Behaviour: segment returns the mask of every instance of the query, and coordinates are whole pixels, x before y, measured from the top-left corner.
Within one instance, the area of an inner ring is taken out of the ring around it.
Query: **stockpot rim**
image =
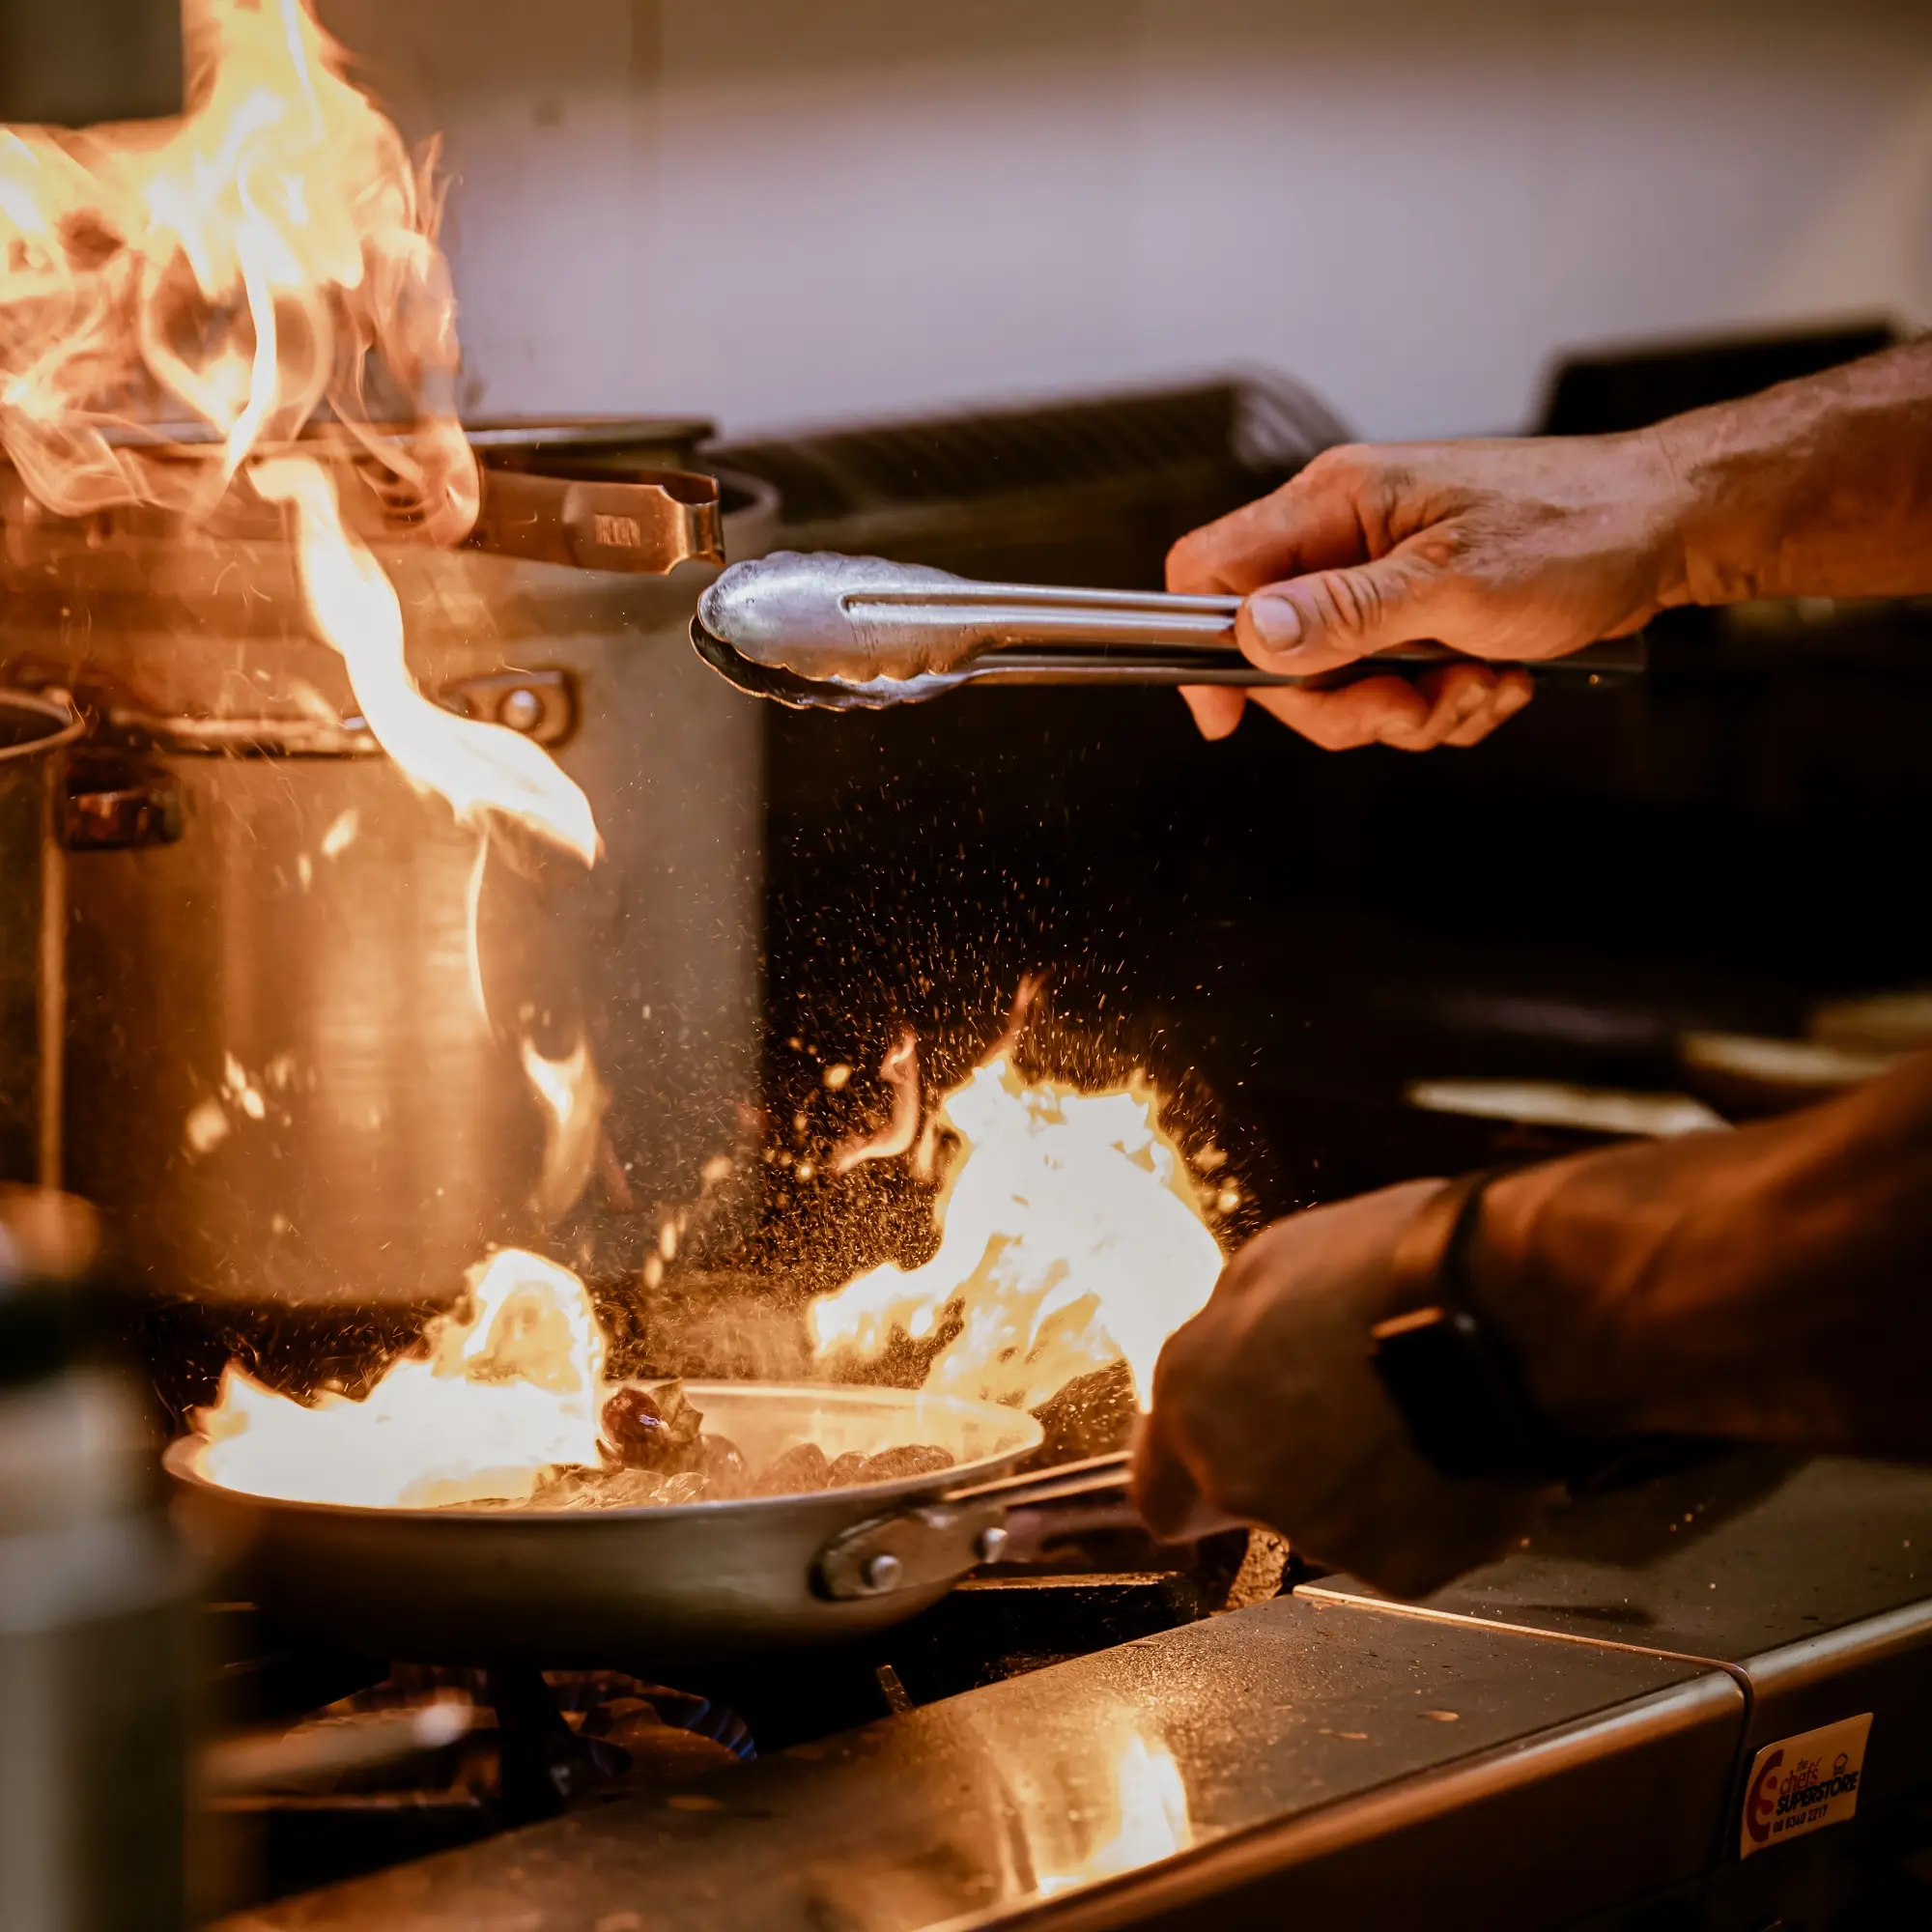
[[[11,687],[0,687],[0,713],[26,714],[30,719],[44,720],[50,727],[14,744],[0,744],[0,765],[27,759],[58,751],[81,738],[89,721],[66,693],[54,691],[36,692]]]

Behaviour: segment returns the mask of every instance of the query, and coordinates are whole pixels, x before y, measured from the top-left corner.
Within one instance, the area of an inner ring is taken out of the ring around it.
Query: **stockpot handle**
[[[58,820],[60,843],[70,852],[134,849],[177,842],[185,835],[185,806],[179,779],[163,766],[115,752],[83,750],[71,753]]]
[[[467,547],[516,558],[611,572],[665,576],[689,558],[722,564],[724,557],[720,489],[716,478],[702,473],[663,470],[612,471],[550,460],[527,464],[484,460],[481,505]]]
[[[811,1580],[819,1595],[842,1602],[946,1585],[979,1565],[999,1560],[1009,1541],[1005,1520],[1009,1510],[1077,1500],[1092,1502],[1124,1497],[1130,1453],[1120,1451],[1080,1462],[1002,1478],[950,1492],[936,1499],[866,1521],[838,1534],[818,1552]]]

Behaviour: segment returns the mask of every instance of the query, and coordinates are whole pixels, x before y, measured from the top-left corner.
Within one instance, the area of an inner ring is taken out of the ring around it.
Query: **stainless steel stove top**
[[[1789,1470],[1743,1459],[1569,1512],[1547,1539],[1422,1606],[1389,1605],[1339,1578],[967,1691],[851,1731],[262,1910],[226,1924],[291,1932],[364,1926],[621,1932],[681,1927],[909,1932],[970,1925],[1160,1926],[1274,1924],[1329,1912],[1351,1926],[1763,1925],[1801,1899],[1804,1923],[1821,1926],[1862,1887],[1910,1887],[1898,1861],[1932,1838],[1932,1768],[1921,1768],[1932,1610],[1915,1553],[1932,1534],[1932,1475],[1832,1461]],[[1746,1775],[1769,1745],[1869,1712],[1870,1743],[1854,1818],[1739,1861]]]

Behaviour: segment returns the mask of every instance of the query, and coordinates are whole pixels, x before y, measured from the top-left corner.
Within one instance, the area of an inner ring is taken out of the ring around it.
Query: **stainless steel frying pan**
[[[1006,1548],[1006,1515],[1022,1505],[1118,1492],[1125,1480],[1122,1455],[1014,1478],[1006,1472],[1042,1440],[1039,1425],[1022,1411],[977,1401],[886,1387],[686,1382],[708,1431],[729,1436],[754,1468],[796,1441],[813,1440],[830,1455],[923,1441],[950,1450],[956,1464],[934,1475],[794,1495],[613,1510],[389,1510],[298,1503],[247,1495],[203,1477],[196,1439],[176,1441],[163,1459],[185,1529],[237,1587],[296,1632],[385,1659],[560,1667],[689,1663],[856,1636],[908,1618],[942,1597],[958,1577]]]

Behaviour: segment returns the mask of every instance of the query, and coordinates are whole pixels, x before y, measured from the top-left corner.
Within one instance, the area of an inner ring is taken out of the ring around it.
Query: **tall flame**
[[[290,440],[324,407],[413,491],[431,539],[451,542],[475,519],[478,470],[454,418],[455,308],[436,232],[440,210],[428,162],[412,159],[392,124],[343,76],[344,58],[302,0],[185,0],[189,111],[173,122],[75,131],[0,128],[0,440],[35,497],[64,515],[140,501],[207,509],[264,442]],[[414,407],[409,442],[378,437],[367,423],[365,385],[372,352]],[[182,463],[153,426],[187,415],[220,440],[220,462]]]
[[[963,1325],[930,1364],[927,1388],[1036,1407],[1076,1377],[1123,1358],[1143,1403],[1166,1336],[1205,1305],[1223,1265],[1219,1246],[1201,1216],[1183,1157],[1159,1123],[1156,1097],[1140,1086],[1094,1094],[1052,1081],[1027,1085],[1003,1056],[980,1067],[941,1102],[935,1119],[963,1142],[934,1211],[941,1240],[930,1261],[909,1271],[888,1262],[811,1304],[811,1338],[821,1358],[844,1351],[876,1360],[897,1331],[924,1341],[955,1311]]]
[[[406,666],[401,602],[377,560],[342,523],[334,481],[318,461],[302,455],[257,460],[250,472],[255,489],[266,499],[287,505],[293,516],[300,579],[314,627],[345,659],[357,701],[374,735],[412,781],[444,795],[465,823],[491,811],[505,813],[591,864],[599,847],[589,801],[541,746],[511,729],[456,715],[424,697]]]
[[[327,1393],[308,1406],[275,1394],[231,1363],[224,1372],[217,1404],[194,1417],[202,1441],[199,1469],[212,1481],[250,1494],[365,1507],[433,1507],[490,1499],[527,1500],[548,1465],[597,1463],[605,1345],[587,1292],[571,1271],[523,1250],[506,1249],[471,1270],[467,1305],[431,1327],[428,1359],[399,1358],[361,1402]]]
[[[427,163],[413,161],[392,124],[343,75],[344,58],[302,0],[186,0],[190,109],[172,123],[89,129],[0,128],[0,441],[33,495],[54,511],[73,515],[136,502],[205,514],[242,475],[290,514],[312,625],[346,659],[355,698],[373,733],[415,782],[442,793],[465,821],[500,811],[590,863],[598,847],[588,802],[541,749],[512,730],[445,713],[423,696],[406,667],[401,605],[373,556],[344,526],[333,480],[316,457],[276,453],[325,412],[393,477],[431,541],[455,541],[473,524],[479,500],[478,468],[454,415],[455,303],[436,235],[440,209]],[[376,430],[366,412],[372,358],[411,401],[409,435]],[[183,417],[218,440],[218,458],[198,459],[182,443]]]

